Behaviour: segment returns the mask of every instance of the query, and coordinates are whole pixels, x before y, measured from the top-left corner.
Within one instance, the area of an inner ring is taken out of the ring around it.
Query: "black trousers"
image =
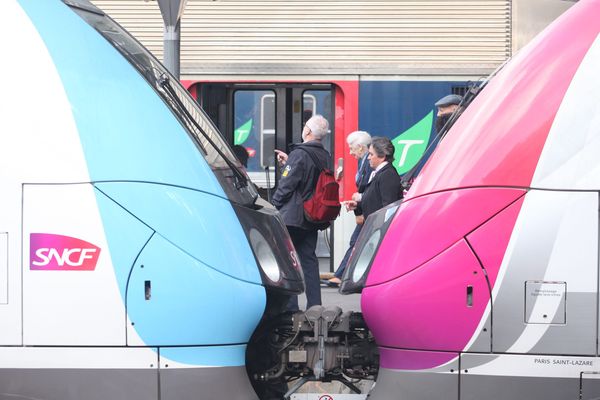
[[[316,255],[316,250],[318,230],[306,230],[289,226],[287,227],[299,258],[303,270],[306,289],[305,292],[307,299],[307,309],[315,305],[321,305],[321,299],[320,280],[318,259]],[[288,303],[288,311],[296,311],[299,309],[298,302],[298,296],[293,296]]]
[[[334,276],[341,279],[345,270],[347,264],[349,260],[361,230],[364,224],[357,224],[350,238],[349,247],[346,252],[338,268],[335,272]]]

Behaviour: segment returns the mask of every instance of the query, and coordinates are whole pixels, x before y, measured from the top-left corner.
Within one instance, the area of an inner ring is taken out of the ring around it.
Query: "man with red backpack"
[[[278,160],[285,165],[277,188],[272,198],[272,203],[280,212],[289,232],[299,257],[305,279],[307,302],[307,309],[315,305],[321,305],[321,298],[318,260],[316,254],[317,237],[319,229],[324,229],[329,226],[330,220],[316,221],[310,217],[310,208],[305,209],[305,203],[313,197],[318,183],[322,186],[328,177],[326,173],[331,170],[331,156],[323,146],[321,142],[328,132],[329,125],[326,119],[320,115],[314,115],[306,123],[302,133],[303,143],[292,146],[289,156],[282,152],[278,151]],[[298,311],[298,297],[294,296],[288,305],[288,311]],[[319,203],[317,208],[325,208]]]

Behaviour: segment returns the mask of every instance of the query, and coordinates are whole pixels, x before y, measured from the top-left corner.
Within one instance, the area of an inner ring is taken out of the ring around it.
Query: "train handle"
[[[342,158],[338,158],[337,169],[336,167],[335,177],[336,181],[340,181],[343,176],[344,168],[344,159]]]
[[[266,184],[267,198],[267,200],[270,204],[271,200],[271,195],[270,176],[270,167],[267,165],[266,167],[265,165]]]

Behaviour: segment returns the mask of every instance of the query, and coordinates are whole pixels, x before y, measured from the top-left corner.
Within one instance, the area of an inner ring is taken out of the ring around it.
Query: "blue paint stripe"
[[[126,180],[156,182],[179,185],[209,192],[225,198],[225,194],[204,158],[179,122],[155,91],[118,51],[67,6],[57,1],[20,0],[21,5],[35,25],[46,45],[63,83],[78,128],[90,175],[91,181]]]
[[[191,188],[225,198],[225,194],[205,160],[176,118],[145,80],[111,45],[70,9],[59,1],[19,0],[20,4],[33,22],[45,43],[63,83],[79,133],[91,181],[133,181],[154,182]],[[146,246],[138,260],[148,266],[144,273],[134,270],[127,291],[128,311],[132,320],[138,320],[136,329],[145,342],[159,345],[241,343],[247,341],[263,313],[267,294],[262,286],[237,280],[207,268],[169,244],[161,242],[156,235],[156,240]],[[144,225],[122,213],[98,192],[97,199],[115,265],[127,266],[150,231]],[[173,350],[172,360],[198,365],[244,365],[242,346],[218,352],[218,346],[203,349],[191,355]],[[157,283],[153,288],[154,302],[151,310],[140,291],[145,272]],[[133,233],[135,241],[130,248],[114,247],[119,238],[117,231]],[[205,209],[204,213],[227,213],[230,223],[241,229],[230,204],[228,209]],[[159,213],[163,210],[156,198],[137,198]],[[126,267],[115,272],[122,292]],[[252,273],[258,276],[257,268],[254,264]],[[239,233],[232,240],[241,240]],[[194,232],[183,229],[182,234]]]
[[[127,310],[131,321],[142,340],[149,346],[180,345],[214,345],[236,343],[247,343],[263,314],[266,303],[266,293],[263,286],[238,280],[208,268],[156,234],[149,242],[140,255],[132,272],[127,293]],[[151,298],[146,297],[146,282],[151,282]]]
[[[155,231],[191,256],[214,269],[232,277],[257,284],[261,284],[262,280],[253,254],[245,234],[230,203],[222,198],[204,193],[174,186],[127,182],[125,183],[100,183],[96,185],[101,191],[132,213]]]

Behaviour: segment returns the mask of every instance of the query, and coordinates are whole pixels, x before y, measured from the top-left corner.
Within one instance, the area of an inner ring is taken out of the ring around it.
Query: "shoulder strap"
[[[298,146],[297,149],[300,149],[304,151],[309,155],[313,162],[316,167],[321,171],[325,168],[320,165],[320,164],[313,153],[307,149],[301,146]]]

